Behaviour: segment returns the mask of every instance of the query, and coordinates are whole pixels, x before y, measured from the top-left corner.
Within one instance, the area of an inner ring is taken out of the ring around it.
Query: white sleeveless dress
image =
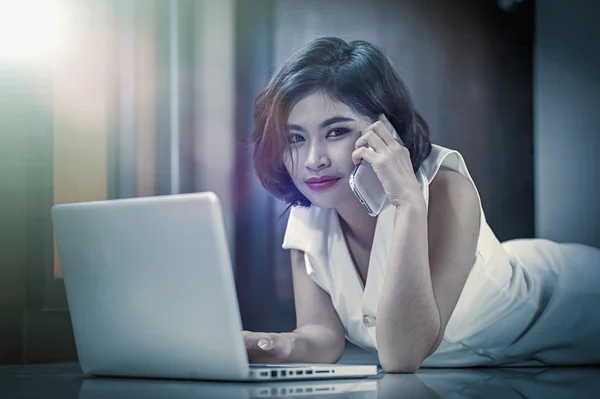
[[[450,367],[512,365],[517,366],[587,364],[600,362],[600,290],[600,250],[580,244],[561,244],[543,239],[520,239],[500,243],[488,225],[480,202],[481,222],[475,260],[461,295],[446,328],[442,343],[423,363],[423,367]],[[305,254],[306,271],[313,280],[328,293],[346,331],[346,338],[363,349],[377,353],[376,330],[377,307],[386,271],[393,236],[395,208],[388,202],[378,217],[370,259],[366,283],[364,287],[355,269],[342,232],[336,211],[317,208],[292,207],[282,247],[302,250]],[[441,166],[455,170],[473,182],[462,157],[457,151],[434,145],[432,151],[417,173],[423,196],[428,203],[430,184]]]

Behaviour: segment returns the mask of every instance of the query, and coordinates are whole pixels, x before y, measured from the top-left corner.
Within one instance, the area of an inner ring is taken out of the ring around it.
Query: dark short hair
[[[275,73],[266,87],[255,100],[253,141],[255,170],[261,183],[269,193],[293,206],[310,206],[310,201],[296,188],[283,163],[284,150],[288,147],[288,141],[284,127],[294,105],[307,96],[317,92],[324,92],[331,98],[345,104],[355,112],[374,121],[384,112],[409,150],[414,172],[418,169],[431,150],[431,144],[428,125],[422,117],[415,111],[410,93],[387,57],[376,45],[363,41],[347,41],[336,37],[322,37],[313,41],[293,54]]]

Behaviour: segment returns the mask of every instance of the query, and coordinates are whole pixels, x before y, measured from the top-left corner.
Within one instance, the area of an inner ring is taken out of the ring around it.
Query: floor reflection
[[[352,398],[484,398],[589,398],[596,397],[600,391],[600,368],[562,368],[553,369],[423,369],[414,375],[381,375],[371,379],[256,383],[232,383],[119,379],[91,378],[84,380],[79,393],[79,399],[130,398],[165,398],[176,399],[199,398],[245,398],[310,397],[321,398],[339,397]]]
[[[126,398],[137,399],[258,398],[286,398],[290,397],[333,398],[379,398],[383,399],[398,398],[408,399],[413,398],[500,398],[505,399],[520,398],[595,398],[600,396],[600,368],[510,369],[422,369],[415,375],[387,375],[383,373],[367,379],[351,380],[332,380],[264,383],[230,383],[191,381],[94,378],[84,376],[77,364],[58,365],[0,366],[0,398],[22,398],[101,399]]]
[[[600,368],[565,368],[543,369],[536,368],[508,369],[495,369],[438,370],[422,370],[419,374],[420,380],[440,398],[501,398],[506,399],[521,398],[597,398],[600,391]]]

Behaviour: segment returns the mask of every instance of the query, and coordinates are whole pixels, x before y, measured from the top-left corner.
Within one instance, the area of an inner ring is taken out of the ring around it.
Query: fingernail
[[[268,339],[260,339],[258,342],[258,347],[264,350],[270,349],[271,343]]]

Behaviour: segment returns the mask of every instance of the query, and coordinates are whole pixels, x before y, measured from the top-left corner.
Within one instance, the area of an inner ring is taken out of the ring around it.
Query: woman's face
[[[319,92],[305,97],[294,106],[289,115],[286,128],[291,154],[286,149],[284,155],[284,164],[298,190],[313,204],[322,208],[333,208],[350,198],[354,199],[348,181],[354,166],[351,155],[355,148],[355,143],[361,134],[372,122],[361,115],[357,114],[344,104],[331,99],[325,94]]]

